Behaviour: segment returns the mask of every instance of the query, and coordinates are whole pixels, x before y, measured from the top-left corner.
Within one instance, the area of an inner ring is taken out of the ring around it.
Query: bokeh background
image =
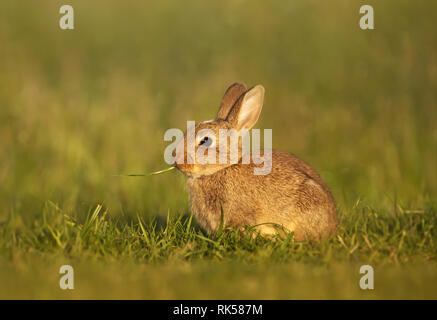
[[[12,214],[31,219],[50,201],[66,213],[85,214],[98,203],[102,203],[111,215],[163,216],[169,213],[176,215],[189,213],[183,176],[176,172],[145,178],[120,178],[112,175],[127,173],[146,173],[166,168],[162,153],[168,144],[162,138],[168,128],[185,128],[187,120],[203,121],[215,115],[225,89],[233,82],[240,81],[249,85],[262,84],[266,89],[265,103],[257,128],[273,128],[273,146],[295,154],[309,163],[320,173],[331,189],[341,212],[359,201],[375,209],[424,210],[434,205],[437,192],[437,2],[396,0],[368,1],[338,0],[251,1],[237,0],[207,1],[136,1],[130,0],[18,1],[6,0],[0,2],[0,222]],[[362,31],[359,27],[359,7],[364,4],[374,5],[375,13],[375,30]],[[73,5],[75,12],[75,30],[59,29],[59,7],[64,4]]]

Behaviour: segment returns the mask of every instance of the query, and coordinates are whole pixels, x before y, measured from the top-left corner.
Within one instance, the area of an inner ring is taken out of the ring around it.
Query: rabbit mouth
[[[199,178],[199,177],[212,175],[223,169],[227,167],[227,166],[208,164],[210,165],[190,164],[175,164],[175,167],[180,171],[187,176],[191,178]]]
[[[182,165],[176,165],[176,168],[181,172],[188,178],[192,178],[195,179],[200,177],[204,175],[202,172],[195,172],[194,165],[190,165],[184,164]]]
[[[194,165],[192,164],[184,164],[186,163],[181,164],[175,163],[175,166],[178,170],[187,175],[191,175],[191,174],[194,169]]]

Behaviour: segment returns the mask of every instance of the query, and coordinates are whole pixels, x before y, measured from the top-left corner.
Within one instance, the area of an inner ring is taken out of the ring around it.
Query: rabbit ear
[[[247,88],[243,83],[234,83],[227,89],[222,99],[222,101],[217,115],[217,119],[225,120],[227,117],[231,109],[240,96],[245,92],[246,92]]]
[[[227,117],[227,121],[235,128],[239,131],[240,130],[245,129],[249,130],[254,126],[258,119],[262,109],[265,89],[262,85],[258,85],[248,90],[244,95],[242,95],[237,101]]]

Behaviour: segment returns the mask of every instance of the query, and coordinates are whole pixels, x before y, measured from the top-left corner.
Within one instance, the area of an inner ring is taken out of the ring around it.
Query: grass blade
[[[175,169],[176,167],[173,166],[159,171],[158,171],[147,174],[117,174],[112,176],[123,177],[131,177],[148,176],[156,175],[170,171]]]

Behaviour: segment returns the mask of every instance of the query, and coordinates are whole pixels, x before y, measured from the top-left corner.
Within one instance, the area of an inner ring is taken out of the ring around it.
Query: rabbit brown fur
[[[337,224],[336,208],[329,189],[316,172],[307,164],[293,155],[282,151],[272,150],[271,157],[266,157],[264,161],[270,161],[271,169],[270,174],[254,175],[254,168],[261,166],[254,163],[242,164],[240,150],[237,164],[211,164],[187,163],[187,158],[192,157],[184,147],[184,153],[177,155],[177,168],[188,176],[187,187],[192,210],[200,225],[209,232],[215,232],[219,226],[222,212],[225,226],[238,228],[250,225],[255,226],[262,235],[270,235],[276,232],[294,232],[295,239],[299,241],[312,239],[319,240],[327,237],[335,231]],[[226,91],[216,119],[200,123],[194,129],[196,133],[203,129],[212,130],[218,136],[218,129],[250,129],[256,122],[261,111],[264,95],[264,88],[260,85],[247,90],[243,84],[235,83]],[[187,145],[186,135],[180,145]],[[195,141],[197,150],[199,141]]]

